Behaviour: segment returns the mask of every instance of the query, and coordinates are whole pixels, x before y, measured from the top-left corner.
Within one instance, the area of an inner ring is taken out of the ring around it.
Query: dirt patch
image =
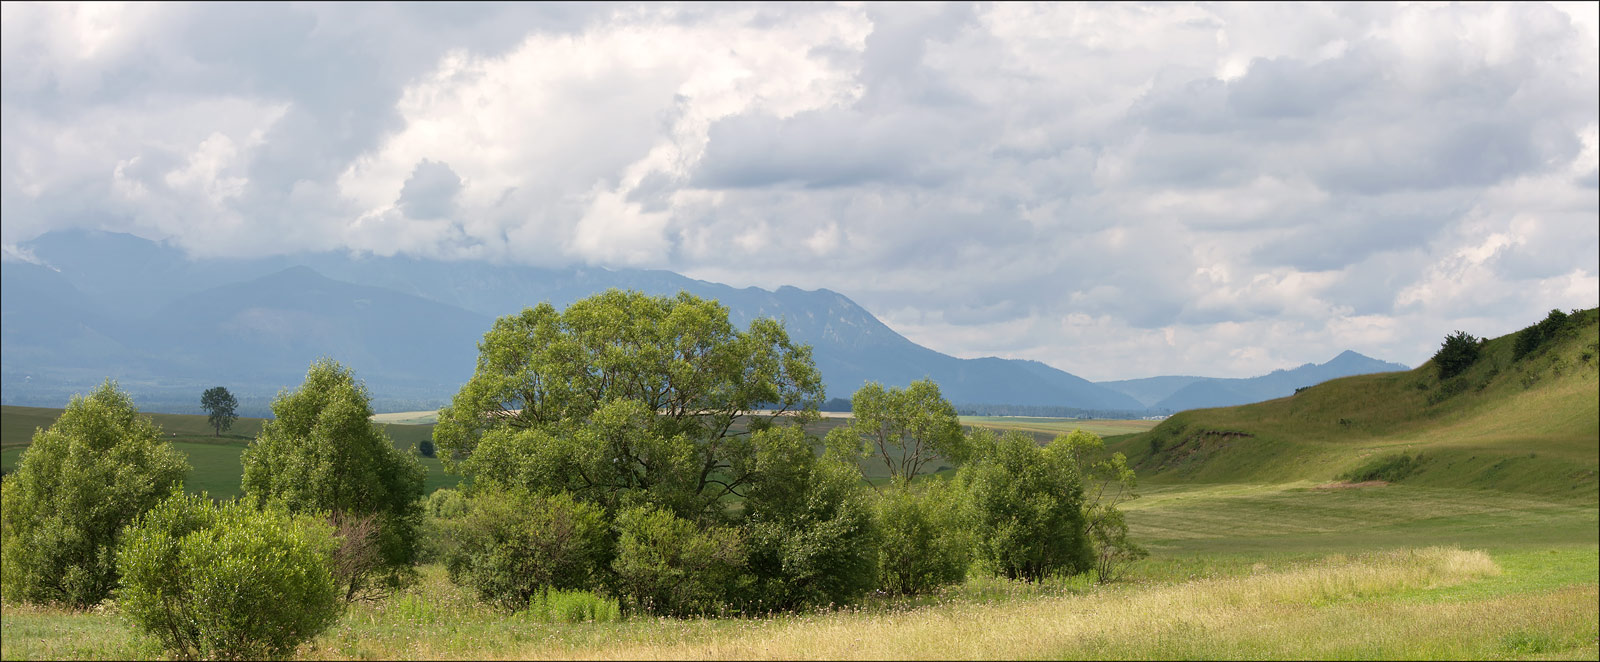
[[[1378,480],[1365,481],[1352,483],[1350,482],[1336,482],[1317,486],[1312,489],[1327,490],[1348,489],[1371,487],[1381,487],[1389,485],[1388,481]]]

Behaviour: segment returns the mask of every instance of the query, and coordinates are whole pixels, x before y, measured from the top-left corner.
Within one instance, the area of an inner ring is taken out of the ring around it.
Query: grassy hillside
[[[1143,480],[1158,483],[1251,483],[1332,482],[1344,478],[1381,477],[1415,486],[1488,489],[1594,501],[1600,492],[1597,469],[1600,446],[1600,416],[1597,405],[1600,366],[1600,315],[1593,309],[1574,315],[1560,336],[1519,360],[1513,359],[1516,333],[1487,341],[1477,362],[1461,375],[1441,381],[1432,361],[1408,372],[1357,376],[1329,381],[1285,398],[1245,406],[1185,411],[1143,434],[1121,438],[1111,445],[1127,454]]]

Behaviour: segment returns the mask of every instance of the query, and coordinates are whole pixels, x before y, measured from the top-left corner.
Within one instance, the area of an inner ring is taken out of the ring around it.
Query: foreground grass
[[[1136,581],[1102,588],[1074,582],[999,588],[995,580],[974,581],[922,606],[882,601],[857,610],[761,619],[692,620],[640,619],[614,624],[546,625],[483,608],[431,566],[417,585],[380,603],[354,606],[336,628],[298,651],[306,659],[584,658],[595,659],[878,658],[1247,658],[1400,659],[1595,658],[1597,547],[1582,549],[1525,551],[1498,555],[1438,547],[1349,556],[1254,569],[1250,574],[1167,582]],[[70,658],[103,659],[152,657],[113,613],[75,613],[7,605],[0,656],[6,659]]]

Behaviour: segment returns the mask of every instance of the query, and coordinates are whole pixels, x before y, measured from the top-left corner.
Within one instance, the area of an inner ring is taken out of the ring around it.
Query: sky
[[[849,296],[909,339],[947,354],[1037,359],[1094,381],[1172,374],[1242,377],[1329,359],[1345,349],[1416,366],[1454,329],[1495,337],[1538,321],[1547,311],[1600,305],[1599,44],[1595,4],[682,4],[4,4],[0,7],[0,243],[9,257],[27,259],[26,242],[56,228],[95,228],[170,242],[199,258],[331,250],[538,265],[665,269],[733,286],[827,288]]]

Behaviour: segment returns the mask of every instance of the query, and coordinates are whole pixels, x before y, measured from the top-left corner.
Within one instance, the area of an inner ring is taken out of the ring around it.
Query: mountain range
[[[582,267],[560,269],[327,253],[245,259],[190,259],[175,247],[124,234],[73,230],[48,233],[20,247],[33,261],[9,259],[0,264],[0,402],[52,406],[110,376],[146,408],[181,413],[197,411],[200,391],[223,384],[239,397],[241,414],[261,415],[277,390],[298,384],[311,360],[326,354],[346,364],[366,383],[379,409],[427,409],[445,403],[474,370],[477,342],[495,318],[546,301],[558,307],[612,287],[666,296],[682,290],[721,301],[740,328],[758,316],[782,320],[794,340],[811,345],[829,397],[846,399],[866,380],[901,386],[923,377],[934,379],[950,402],[1016,405],[1127,415],[1186,402],[1237,404],[1240,397],[1288,395],[1295,387],[1354,372],[1405,369],[1348,352],[1323,366],[1308,366],[1248,380],[1164,377],[1097,384],[1037,361],[993,358],[959,359],[922,347],[897,333],[847,297],[829,290],[734,288],[665,271]]]

